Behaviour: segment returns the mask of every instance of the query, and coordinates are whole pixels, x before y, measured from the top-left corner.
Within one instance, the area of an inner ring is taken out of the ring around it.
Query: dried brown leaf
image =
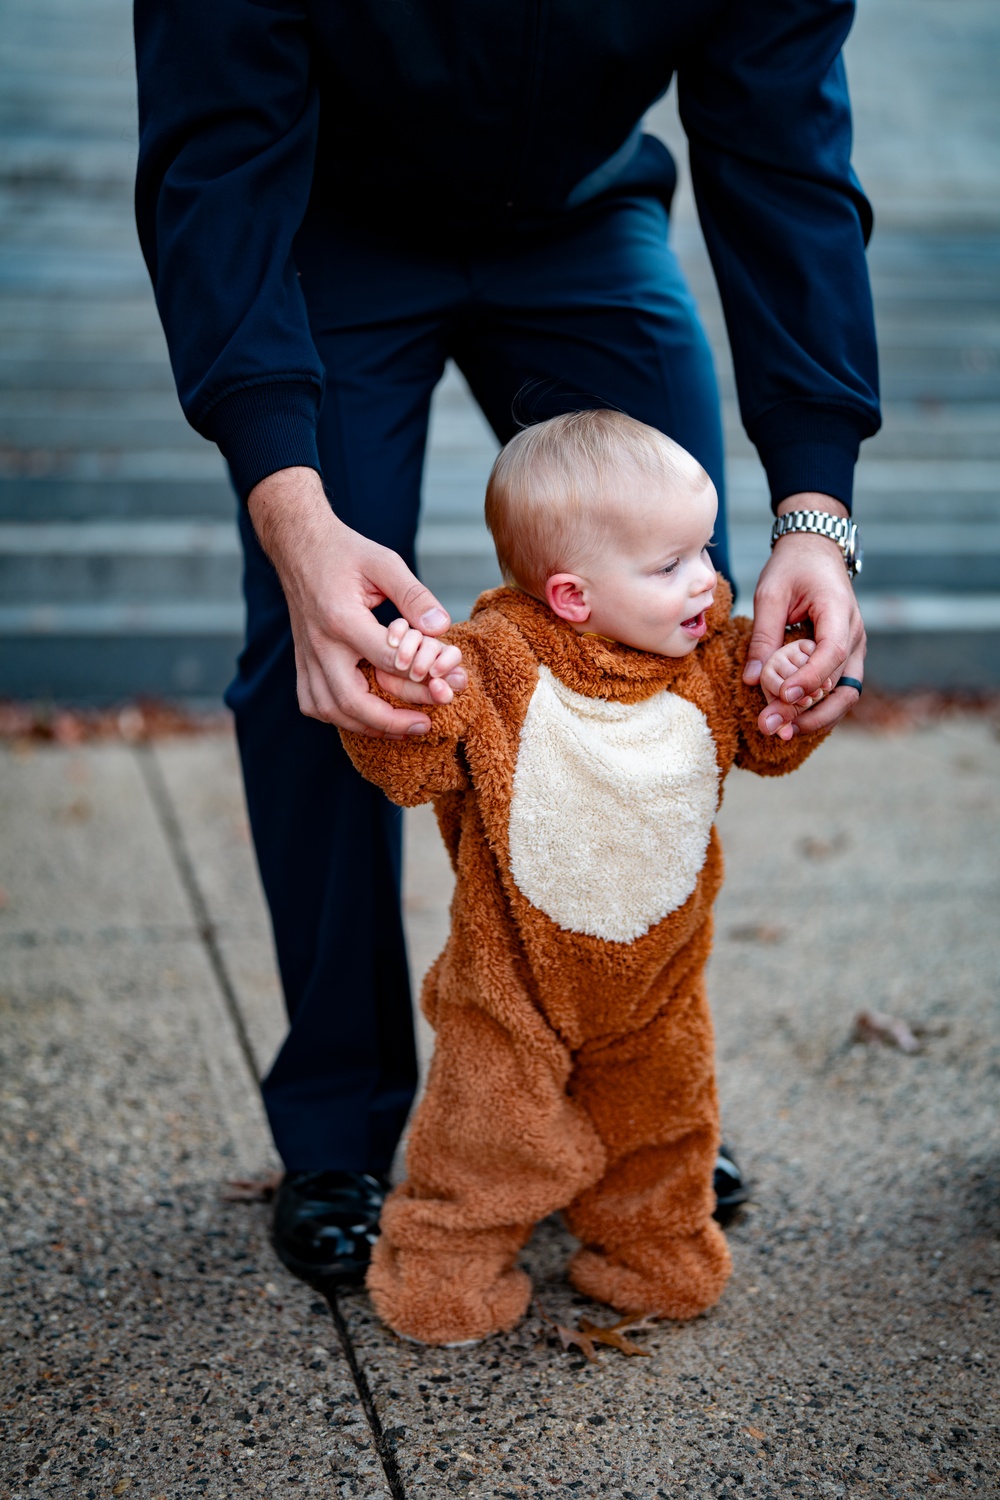
[[[801,853],[807,858],[819,861],[829,858],[843,850],[848,845],[848,838],[845,832],[840,832],[827,839],[812,836],[808,836],[800,840],[798,846]]]
[[[221,1199],[227,1202],[266,1203],[271,1201],[283,1181],[283,1173],[275,1172],[261,1179],[238,1179],[229,1181],[221,1192]]]
[[[580,1330],[598,1343],[616,1348],[625,1355],[649,1357],[652,1352],[636,1344],[625,1336],[625,1328],[635,1331],[653,1326],[652,1320],[648,1316],[641,1315],[626,1318],[609,1327],[598,1325],[586,1318],[580,1318]]]
[[[731,927],[728,932],[728,936],[732,941],[747,942],[757,942],[763,944],[772,945],[782,942],[785,937],[785,930],[780,926],[769,924],[748,924]]]
[[[554,1330],[564,1350],[577,1347],[588,1360],[595,1361],[597,1357],[595,1343],[615,1348],[625,1355],[647,1356],[651,1353],[625,1337],[624,1330],[645,1331],[657,1325],[658,1320],[656,1314],[640,1314],[630,1315],[609,1326],[600,1325],[585,1317],[581,1317],[578,1329],[569,1328],[547,1315],[537,1300],[535,1304],[539,1317]]]
[[[879,1012],[863,1010],[855,1017],[853,1035],[855,1040],[865,1043],[877,1042],[897,1049],[908,1054],[917,1053],[921,1048],[921,1044],[905,1020]]]
[[[536,1308],[539,1316],[545,1323],[551,1327],[557,1336],[564,1352],[575,1346],[582,1352],[587,1360],[596,1362],[597,1356],[593,1341],[587,1334],[567,1327],[559,1323],[548,1315],[536,1300]]]

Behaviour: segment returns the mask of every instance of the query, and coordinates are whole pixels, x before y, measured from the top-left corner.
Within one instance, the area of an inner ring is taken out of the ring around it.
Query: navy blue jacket
[[[519,233],[572,209],[627,168],[637,122],[676,74],[699,212],[726,313],[744,422],[768,472],[774,501],[801,490],[821,490],[849,502],[859,442],[878,428],[877,361],[864,250],[872,213],[849,163],[852,125],[840,51],[854,15],[853,0],[356,0],[135,0],[140,142],[136,198],[140,241],[152,276],[183,408],[192,425],[221,446],[243,495],[268,473],[298,463],[319,468],[314,430],[323,377],[294,268],[293,240],[311,202],[364,218],[393,203],[397,222],[435,224],[451,235]]]

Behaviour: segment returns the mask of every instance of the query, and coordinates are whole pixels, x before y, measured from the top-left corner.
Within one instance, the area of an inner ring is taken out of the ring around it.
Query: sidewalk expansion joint
[[[198,880],[175,807],[153,747],[147,744],[134,746],[137,762],[194,918],[195,927],[222,997],[244,1060],[254,1082],[259,1083],[258,1067],[240,1009],[235,987],[219,944],[216,926],[212,920],[207,902]]]
[[[239,1006],[236,990],[220,947],[206,898],[198,880],[173,800],[152,745],[140,744],[134,747],[138,765],[194,918],[194,924],[222,996],[240,1048],[252,1078],[258,1080],[257,1065]],[[392,1444],[383,1429],[365,1373],[358,1360],[347,1325],[337,1301],[335,1289],[323,1294],[330,1308],[334,1326],[366,1417],[392,1500],[406,1500]]]
[[[323,1293],[330,1308],[333,1321],[347,1362],[368,1421],[373,1441],[383,1469],[392,1500],[406,1500],[406,1495],[400,1475],[392,1442],[385,1434],[365,1373],[359,1362],[345,1319],[338,1303],[336,1289],[331,1289]]]

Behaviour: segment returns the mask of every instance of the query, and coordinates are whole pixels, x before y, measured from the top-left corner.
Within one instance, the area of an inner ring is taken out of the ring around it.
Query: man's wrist
[[[815,541],[829,541],[840,551],[850,578],[854,578],[861,571],[863,555],[858,528],[841,502],[815,491],[787,498],[774,521],[771,532],[771,545],[773,551],[779,542],[784,542],[787,549],[789,537],[797,537],[799,546],[809,546]]]
[[[823,511],[835,516],[850,519],[850,512],[845,504],[831,496],[816,492],[802,492],[784,498],[775,508],[775,514],[780,517],[792,511],[803,510],[816,510]]]
[[[248,512],[262,546],[273,562],[278,563],[280,555],[288,551],[298,552],[310,532],[318,525],[326,530],[337,524],[318,472],[312,468],[295,467],[274,472],[258,483],[251,491],[247,500]]]

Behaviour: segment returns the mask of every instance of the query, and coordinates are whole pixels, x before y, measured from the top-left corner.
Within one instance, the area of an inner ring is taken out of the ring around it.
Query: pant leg
[[[502,255],[479,257],[475,263],[475,295],[455,356],[499,439],[505,443],[521,426],[573,410],[606,406],[621,410],[673,437],[702,463],[718,489],[720,506],[712,552],[714,565],[731,580],[726,527],[723,440],[718,392],[711,351],[694,303],[668,239],[668,214],[661,199],[652,195],[611,198],[569,218],[561,227],[512,243]]]
[[[676,1318],[692,1317],[717,1302],[730,1271],[730,1258],[722,1231],[714,1220],[713,1171],[719,1140],[712,1025],[700,970],[682,991],[675,993],[657,1017],[640,1031],[578,1053],[569,1087],[571,1096],[586,1112],[602,1141],[607,1162],[604,1175],[569,1206],[565,1219],[583,1244],[570,1266],[570,1279],[581,1292],[625,1311],[649,1311]]]
[[[302,717],[297,706],[292,638],[283,593],[244,513],[240,526],[245,550],[246,646],[226,699],[235,714],[252,832],[272,922],[291,1029],[263,1085],[264,1101],[278,1150],[289,1170],[332,1168],[387,1171],[412,1102],[416,1078],[410,990],[399,908],[402,813],[353,769],[333,728]],[[297,254],[316,341],[328,374],[317,434],[325,481],[337,512],[349,525],[401,553],[412,565],[429,401],[444,364],[442,333],[448,278],[366,241],[320,227],[302,238]]]

